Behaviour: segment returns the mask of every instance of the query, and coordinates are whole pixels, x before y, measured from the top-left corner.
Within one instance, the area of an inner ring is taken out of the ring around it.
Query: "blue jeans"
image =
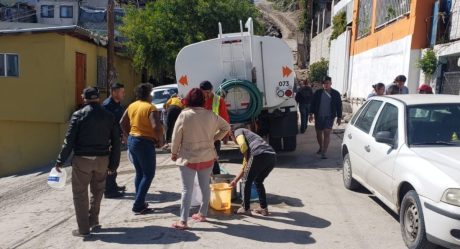
[[[310,105],[308,104],[299,104],[299,108],[300,116],[301,121],[300,132],[303,133],[306,131],[308,126],[307,122],[307,116],[309,112],[309,109]]]
[[[156,168],[156,161],[155,146],[154,142],[146,139],[137,137],[129,136],[128,139],[128,149],[133,163],[136,171],[135,182],[135,188],[136,192],[135,201],[133,206],[132,211],[137,212],[142,211],[145,207],[145,198],[154,177]]]

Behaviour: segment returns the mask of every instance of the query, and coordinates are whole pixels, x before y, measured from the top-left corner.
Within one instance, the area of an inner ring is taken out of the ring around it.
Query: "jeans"
[[[220,166],[218,160],[219,159],[218,157],[214,163],[212,170],[213,175],[221,174],[220,173]],[[218,156],[219,157],[221,149],[221,141],[219,140],[214,142],[215,149]]]
[[[269,153],[265,153],[255,156],[251,156],[248,162],[246,169],[244,173],[243,182],[244,186],[243,195],[243,206],[246,210],[250,210],[250,202],[251,188],[253,181],[256,186],[257,192],[259,196],[259,201],[261,209],[267,208],[266,194],[265,189],[263,182],[273,169],[276,163],[276,155]]]
[[[199,211],[203,216],[207,216],[208,209],[210,196],[210,175],[212,167],[197,171],[189,168],[186,166],[179,166],[180,169],[183,187],[182,190],[181,204],[180,215],[181,221],[187,222],[191,205],[195,175],[198,174],[198,179],[202,195],[202,202]]]
[[[155,146],[154,142],[146,139],[132,136],[128,136],[128,143],[129,155],[130,155],[136,171],[135,182],[135,189],[136,193],[135,200],[132,211],[137,212],[142,211],[145,207],[145,198],[153,179],[155,175],[156,165],[156,161]]]
[[[307,121],[308,122],[307,118],[309,111],[310,105],[308,104],[299,104],[299,108],[300,116],[301,121],[300,132],[303,133],[307,130],[308,125]]]

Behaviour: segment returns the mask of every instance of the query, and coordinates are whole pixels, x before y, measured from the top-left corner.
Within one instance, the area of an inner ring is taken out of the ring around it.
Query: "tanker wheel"
[[[272,146],[275,151],[278,152],[282,150],[282,140],[281,142],[282,138],[280,137],[273,137],[269,136],[269,142],[270,146]]]
[[[283,147],[284,151],[295,151],[296,149],[296,136],[291,136],[287,137],[284,137],[283,140]]]

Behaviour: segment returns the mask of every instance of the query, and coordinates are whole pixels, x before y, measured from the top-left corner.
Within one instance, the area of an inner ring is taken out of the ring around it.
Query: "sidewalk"
[[[125,151],[122,156],[118,180],[119,184],[128,186],[126,196],[122,199],[103,199],[100,218],[102,231],[86,239],[73,237],[70,232],[77,227],[74,213],[70,183],[61,191],[50,189],[46,184],[47,171],[25,175],[0,178],[0,248],[203,248],[303,248],[307,245],[317,248],[365,248],[369,245],[361,241],[354,234],[371,229],[367,225],[353,227],[352,216],[358,220],[364,215],[338,207],[337,203],[351,205],[352,210],[358,205],[349,199],[356,194],[343,190],[339,168],[341,168],[340,148],[341,138],[336,135],[331,136],[329,159],[321,160],[315,153],[317,148],[313,127],[309,127],[306,134],[298,135],[298,151],[279,155],[277,167],[267,179],[266,184],[271,217],[240,217],[227,212],[210,211],[208,223],[196,223],[190,220],[191,231],[178,231],[170,227],[179,217],[181,183],[179,171],[169,158],[169,154],[157,153],[157,172],[146,199],[155,210],[154,214],[136,216],[131,211],[134,195],[134,167],[128,162]],[[235,174],[240,169],[241,157],[236,149],[226,145],[221,166],[229,172]],[[340,236],[347,229],[353,229],[345,233],[352,233],[350,241],[341,241],[340,246],[334,236]],[[382,240],[389,243],[396,240],[392,237],[382,236]],[[334,227],[331,221],[336,219],[340,220]],[[358,197],[362,201],[368,201],[367,197]],[[324,184],[331,186],[325,190]],[[237,208],[239,203],[234,204],[233,208]],[[68,175],[71,169],[66,168]]]

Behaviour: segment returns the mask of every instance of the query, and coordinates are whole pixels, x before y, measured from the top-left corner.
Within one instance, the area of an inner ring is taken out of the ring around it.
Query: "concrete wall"
[[[317,35],[312,39],[310,47],[310,64],[317,62],[321,60],[321,58],[326,58],[324,59],[329,60],[329,41],[332,31],[332,29],[330,26],[321,33]]]
[[[53,33],[33,33],[20,35],[0,36],[0,53],[16,53],[19,57],[19,77],[0,77],[0,84],[3,89],[0,93],[0,176],[9,174],[46,165],[55,160],[64,138],[70,116],[75,109],[75,52],[86,54],[87,69],[86,73],[87,85],[95,85],[97,74],[96,64],[98,55],[102,56],[106,55],[106,49],[68,35],[64,35]],[[125,84],[127,94],[125,105],[134,99],[132,88],[140,82],[140,76],[132,68],[130,60],[116,55],[115,63],[120,81]]]
[[[407,36],[405,38],[392,42],[353,56],[350,59],[350,81],[349,96],[355,98],[365,98],[372,90],[371,86],[376,83],[381,82],[387,85],[393,82],[394,78],[398,75],[402,74],[407,76],[407,80],[406,85],[409,89],[410,93],[415,93],[419,83],[419,77],[420,71],[415,65],[416,61],[420,58],[420,49],[411,50],[411,46],[412,36]]]
[[[347,30],[338,37],[338,38],[331,41],[330,52],[329,75],[332,79],[334,89],[338,90],[341,94],[345,94],[348,88],[348,80],[349,58],[349,50],[350,42],[351,30]]]

